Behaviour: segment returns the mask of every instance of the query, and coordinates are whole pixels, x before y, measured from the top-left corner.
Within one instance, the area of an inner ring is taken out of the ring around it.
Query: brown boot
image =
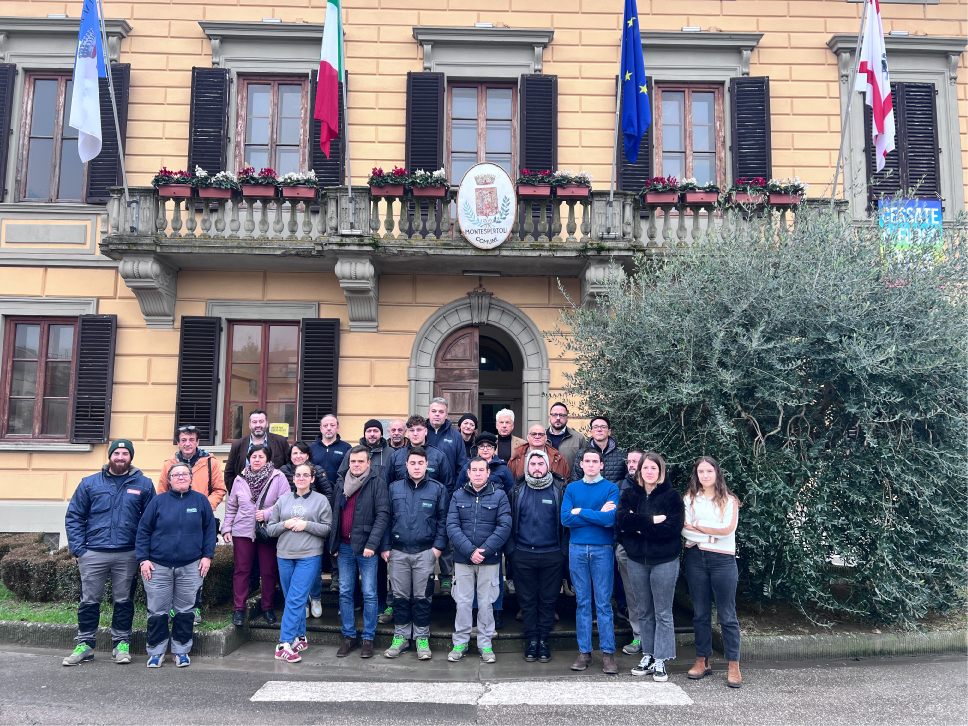
[[[694,680],[699,680],[712,673],[713,672],[709,664],[709,657],[698,657],[694,666],[687,673],[688,678]]]
[[[742,677],[741,675],[738,661],[729,661],[728,668],[727,685],[731,688],[740,688],[742,685]]]
[[[362,641],[360,657],[364,659],[371,658],[374,654],[374,648],[373,641],[364,639]]]
[[[344,637],[343,641],[335,656],[342,658],[348,656],[350,652],[356,648],[356,638]]]
[[[613,653],[603,653],[603,673],[613,675],[618,673],[618,668]]]
[[[584,671],[591,665],[592,661],[591,653],[579,653],[578,657],[570,668],[574,671]]]

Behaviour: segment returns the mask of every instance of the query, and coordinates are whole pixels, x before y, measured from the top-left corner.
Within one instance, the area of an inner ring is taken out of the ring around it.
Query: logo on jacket
[[[543,499],[542,502],[544,504],[552,505],[553,504],[553,500],[547,499]]]
[[[140,495],[141,491],[137,489],[132,489],[130,488],[125,491],[130,494]]]
[[[429,502],[423,502],[422,505],[429,508],[433,507],[433,503]]]
[[[187,514],[188,513],[197,513],[197,508],[190,508],[186,509]]]
[[[297,517],[302,518],[306,513],[306,508],[302,505],[294,505],[292,508],[292,513],[293,517]]]

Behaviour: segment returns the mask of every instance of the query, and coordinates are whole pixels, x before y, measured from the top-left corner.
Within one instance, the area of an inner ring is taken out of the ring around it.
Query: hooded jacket
[[[355,554],[360,555],[366,548],[378,553],[385,532],[390,521],[391,513],[388,488],[381,471],[375,471],[371,466],[367,479],[356,494],[350,539],[350,546]],[[332,527],[329,538],[329,550],[334,553],[338,553],[342,514],[347,502],[341,486],[334,496]]]
[[[448,496],[442,483],[426,476],[417,484],[408,475],[395,481],[389,486],[390,522],[384,533],[381,544],[381,552],[393,549],[412,554],[424,551],[433,547],[443,551],[447,545],[446,521]]]
[[[488,463],[488,467],[490,472],[489,481],[495,484],[495,488],[504,490],[507,495],[514,487],[514,478],[503,461],[494,456]],[[469,483],[469,461],[458,483],[458,490]]]
[[[567,482],[564,478],[552,472],[552,485],[545,490],[539,490],[548,494],[547,498],[552,499],[553,505],[549,507],[548,517],[553,517],[557,527],[560,548],[563,556],[568,556],[570,530],[562,524],[560,514],[561,507]],[[523,489],[528,486],[524,476],[517,478],[516,483],[509,496],[509,500],[512,516],[512,531],[505,547],[505,552],[511,557],[516,550],[521,521],[521,505]]]
[[[200,449],[194,463],[190,464],[192,473],[191,489],[207,497],[213,513],[225,497],[227,492],[223,477],[222,466],[215,456]],[[188,463],[177,454],[164,462],[157,488],[158,495],[170,489],[168,477],[171,468],[177,463]]]
[[[244,537],[255,541],[256,511],[262,500],[261,494],[255,502],[252,498],[252,492],[244,478],[240,475],[236,479],[225,505],[225,520],[221,528],[223,535],[228,533],[235,537]],[[262,510],[265,522],[269,521],[273,506],[278,498],[290,492],[288,481],[282,471],[276,470],[265,486],[265,500]]]
[[[622,491],[616,513],[616,524],[622,532],[622,543],[630,559],[645,565],[658,565],[677,559],[682,549],[682,538],[681,533],[685,519],[683,499],[666,479],[649,494],[639,485],[632,486]],[[666,519],[657,525],[652,519],[657,515],[665,515]]]
[[[570,475],[571,471],[570,465],[557,449],[547,443],[539,449],[548,454],[550,470],[566,479]],[[524,475],[525,455],[531,450],[536,448],[527,443],[515,449],[511,458],[508,462],[507,466],[515,480]]]
[[[454,561],[462,564],[473,565],[471,557],[478,548],[484,549],[484,561],[475,564],[491,565],[499,563],[503,549],[511,533],[511,512],[507,497],[503,489],[495,487],[493,482],[488,480],[480,492],[476,491],[470,481],[455,493],[451,501],[447,518],[447,534],[454,549]]]
[[[65,524],[70,553],[79,558],[89,549],[96,551],[134,550],[139,523],[148,505],[155,496],[154,484],[140,470],[132,466],[118,484],[108,474],[108,464],[99,472],[83,478],[71,498],[65,518]]]
[[[613,482],[621,482],[627,474],[627,466],[625,461],[627,452],[618,447],[610,436],[602,454],[603,467],[600,473],[603,478]],[[574,459],[571,472],[572,481],[583,479],[584,475],[579,456],[584,448],[593,447],[601,451],[603,450],[592,439],[587,446],[577,452]]]
[[[431,445],[424,446],[427,453],[427,465],[426,476],[439,482],[446,488],[448,495],[454,487],[455,474],[444,454]],[[384,471],[384,478],[388,486],[397,480],[404,479],[408,474],[406,463],[413,445],[411,444],[406,447],[394,451],[387,466]]]
[[[319,434],[314,442],[310,445],[312,462],[326,471],[327,476],[334,485],[338,478],[338,471],[346,454],[352,447],[350,443],[342,440],[338,434],[332,445],[327,445],[323,443],[321,434]]]
[[[394,449],[390,448],[386,439],[381,437],[380,441],[374,446],[370,448],[366,441],[365,437],[360,437],[359,444],[368,448],[370,452],[370,466],[373,471],[382,471],[388,463],[390,458],[394,452]],[[336,484],[341,485],[344,477],[349,468],[349,448],[339,466],[337,473]]]
[[[189,488],[184,494],[171,490],[155,496],[147,506],[138,528],[135,551],[138,562],[150,561],[154,564],[169,568],[182,567],[203,558],[213,559],[217,542],[216,523],[207,497]]]
[[[445,419],[439,430],[435,430],[428,420],[428,430],[426,442],[441,452],[447,459],[453,473],[457,473],[466,469],[468,460],[464,441],[459,431],[449,419]],[[452,489],[455,483],[451,482]]]

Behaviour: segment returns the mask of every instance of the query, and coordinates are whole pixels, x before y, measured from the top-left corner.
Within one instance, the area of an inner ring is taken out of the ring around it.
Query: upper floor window
[[[672,176],[680,179],[695,178],[700,185],[713,182],[723,185],[725,181],[725,144],[723,98],[723,88],[719,86],[656,84],[654,117],[660,120],[655,129],[656,147],[659,151],[658,168],[660,176]]]
[[[85,170],[78,153],[78,131],[69,125],[73,84],[71,73],[38,73],[28,75],[25,82],[25,98],[21,128],[23,129],[19,195],[22,200],[44,202],[81,202]]]
[[[488,161],[502,167],[514,178],[515,163],[517,102],[515,87],[509,84],[481,83],[474,84],[454,83],[449,88],[448,119],[449,179],[457,185],[469,168],[478,163]]]
[[[237,127],[237,158],[243,161],[237,166],[251,166],[257,170],[269,166],[280,176],[287,173],[304,171],[307,167],[307,131],[309,123],[308,83],[306,79],[292,78],[242,77],[240,81],[240,98]]]
[[[2,398],[2,437],[33,439],[45,438],[67,439],[70,429],[71,398],[73,393],[73,365],[76,354],[76,319],[8,318],[4,332],[4,350]]]

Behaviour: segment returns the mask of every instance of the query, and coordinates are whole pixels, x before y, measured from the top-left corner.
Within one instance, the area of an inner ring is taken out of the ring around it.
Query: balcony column
[[[175,304],[177,285],[177,269],[164,262],[155,254],[125,254],[119,265],[119,272],[129,289],[135,294],[148,328],[165,328],[170,329],[174,327]]]
[[[351,332],[378,332],[378,283],[379,277],[371,260],[368,256],[353,257],[347,256],[338,258],[335,268],[335,273],[338,278],[346,299],[350,328]]]

